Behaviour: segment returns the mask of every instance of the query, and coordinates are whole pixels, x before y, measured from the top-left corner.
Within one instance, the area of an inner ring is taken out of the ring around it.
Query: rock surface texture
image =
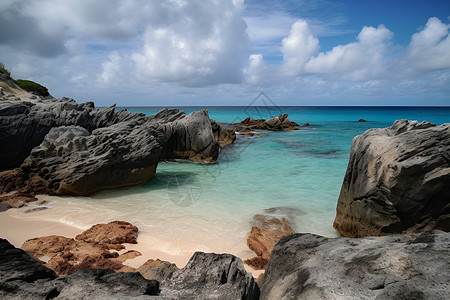
[[[259,288],[252,276],[245,271],[242,261],[238,258],[229,254],[221,254],[197,252],[191,258],[188,263],[184,268],[174,272],[171,277],[161,283],[161,295],[177,299],[214,299],[218,300],[245,299],[259,299]]]
[[[206,110],[197,111],[188,115],[175,109],[165,109],[151,116],[125,111],[115,112],[115,106],[97,110],[92,102],[80,104],[69,98],[48,100],[37,99],[28,101],[0,101],[0,172],[0,194],[18,190],[24,194],[89,195],[101,190],[142,184],[154,176],[158,162],[162,159],[187,159],[198,162],[207,163],[213,162],[218,158],[220,147],[234,141],[232,134],[211,121]]]
[[[427,122],[420,123],[416,121],[398,120],[391,127],[383,129],[371,129],[353,139],[349,163],[339,197],[334,227],[341,235],[351,237],[360,237],[370,235],[380,235],[405,232],[417,232],[435,229],[450,231],[450,123],[437,126]]]
[[[346,238],[330,239],[311,234],[296,234],[284,237],[280,241],[273,249],[270,261],[262,278],[258,283],[261,287],[261,299],[443,299],[448,299],[448,292],[450,288],[450,233],[437,230],[411,236],[403,235],[395,235],[383,237],[369,237],[356,239]]]
[[[251,275],[246,273],[240,260],[234,256],[225,254],[201,253],[196,253],[185,268],[174,272],[172,276],[165,274],[161,277],[165,279],[162,288],[157,280],[147,280],[139,272],[115,272],[111,270],[89,269],[79,270],[69,275],[57,277],[55,273],[32,258],[23,250],[17,249],[4,239],[0,239],[0,299],[155,299],[164,299],[168,300],[183,299],[259,299],[259,289]],[[51,251],[57,251],[54,247]]]

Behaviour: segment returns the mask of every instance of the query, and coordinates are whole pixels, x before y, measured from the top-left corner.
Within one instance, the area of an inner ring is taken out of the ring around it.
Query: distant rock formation
[[[351,237],[360,237],[370,235],[380,235],[405,232],[417,232],[435,229],[450,231],[450,123],[437,126],[428,122],[419,123],[416,121],[398,120],[391,127],[383,129],[371,129],[353,139],[350,158],[338,201],[334,227],[341,235]]]
[[[288,114],[284,113],[277,117],[272,117],[268,120],[260,119],[252,119],[248,117],[241,122],[232,124],[232,125],[246,128],[251,129],[262,129],[274,131],[289,130],[297,130],[299,125],[298,123],[292,122],[288,119]]]
[[[369,237],[356,239],[346,238],[327,238],[311,234],[296,234],[284,237],[280,241],[274,248],[268,265],[264,274],[258,283],[261,288],[261,300],[273,299],[448,299],[450,276],[450,233],[439,231],[433,231],[417,235],[395,235],[383,237]]]
[[[220,147],[233,142],[235,138],[235,133],[224,129],[210,119],[206,110],[195,112],[188,115],[175,109],[164,109],[152,116],[124,111],[115,112],[115,105],[102,109],[96,109],[92,102],[78,104],[72,99],[62,98],[44,101],[39,99],[28,102],[20,101],[0,101],[0,170],[8,170],[0,174],[0,193],[18,190],[24,194],[89,195],[101,190],[141,184],[153,177],[158,163],[162,159],[179,158],[205,163],[214,162],[218,157]]]

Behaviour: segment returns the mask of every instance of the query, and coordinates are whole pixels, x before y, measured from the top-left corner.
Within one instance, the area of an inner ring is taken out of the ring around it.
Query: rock
[[[35,196],[24,195],[20,193],[15,192],[13,193],[6,194],[0,196],[0,202],[7,203],[12,207],[15,208],[19,208],[24,206],[29,202],[33,202],[38,200]]]
[[[143,254],[138,251],[134,250],[130,250],[126,252],[122,254],[121,254],[117,257],[117,261],[118,260],[123,263],[124,262],[127,260],[137,258],[135,257],[143,256],[141,255]]]
[[[43,266],[43,265],[32,258],[24,251],[16,248],[4,239],[0,239],[0,299],[45,299],[49,295],[55,287],[45,284],[57,277],[56,274],[51,270]],[[31,284],[35,282],[39,282],[39,284]]]
[[[274,246],[282,237],[293,233],[293,230],[284,217],[279,218],[268,215],[255,215],[254,220],[256,226],[252,226],[250,233],[247,238],[247,244],[250,249],[256,253],[257,257],[245,260],[244,263],[251,266],[257,270],[264,270],[270,258],[271,252]]]
[[[383,237],[369,237],[356,239],[346,238],[331,239],[311,234],[296,234],[284,237],[280,241],[273,249],[271,259],[262,278],[258,283],[261,287],[261,299],[447,299],[450,286],[450,262],[448,258],[450,254],[450,234],[440,231],[434,231],[416,235],[395,235]]]
[[[128,243],[135,244],[137,243],[136,239],[138,231],[138,228],[130,223],[122,221],[114,221],[107,224],[98,224],[91,227],[91,228],[76,236],[76,240],[81,240],[90,243],[97,243],[110,245],[113,244],[119,244]]]
[[[166,261],[162,261],[158,259],[156,260],[150,259],[136,270],[145,278],[149,280],[156,280],[161,282],[170,277],[174,271],[180,270],[176,265]]]
[[[184,268],[174,272],[171,277],[161,283],[161,295],[165,297],[171,297],[177,299],[259,299],[259,288],[251,275],[246,272],[240,259],[230,254],[221,254],[197,252],[191,258],[188,263]]]
[[[391,127],[383,129],[371,129],[353,139],[350,158],[338,201],[336,217],[334,223],[334,227],[341,235],[351,237],[358,237],[370,235],[379,235],[412,231],[417,232],[435,229],[450,231],[450,123],[439,126],[426,122],[419,123],[415,121],[398,120]]]
[[[358,122],[368,122],[364,119],[359,119]]]
[[[239,130],[237,133],[241,135],[254,136],[254,133],[249,129],[241,129],[243,130]]]
[[[164,158],[189,159],[196,162],[211,163],[217,159],[220,147],[214,136],[207,110],[194,112],[189,115],[174,109],[165,109],[152,116],[121,111],[114,113],[114,106],[101,110],[95,109],[93,103],[77,104],[74,100],[62,98],[43,103],[35,103],[31,105],[7,103],[0,107],[0,129],[5,128],[4,132],[0,130],[0,142],[4,142],[7,147],[0,149],[0,160],[16,161],[10,166],[0,166],[0,170],[21,164],[19,168],[0,173],[0,193],[18,190],[29,194],[78,195],[90,195],[101,190],[142,184],[154,176],[158,162]],[[230,143],[231,133],[220,129],[218,135],[222,143]],[[19,158],[16,152],[24,152]],[[34,132],[33,137],[29,137],[30,132]]]
[[[111,252],[110,249],[119,250],[124,248],[123,243],[136,243],[136,235],[138,231],[137,227],[127,222],[116,221],[106,224],[98,224],[78,235],[75,239],[67,238],[60,236],[50,236],[31,239],[27,240],[21,247],[36,259],[46,261],[45,266],[53,270],[59,275],[71,274],[78,270],[90,268],[107,269],[129,271],[132,269],[126,269],[123,263],[126,259],[137,257],[142,254],[136,251],[130,251],[120,256],[117,252]]]
[[[40,211],[48,209],[47,207],[36,207],[34,208],[25,210],[24,213],[31,213]]]
[[[0,212],[3,212],[11,208],[13,207],[8,203],[6,203],[0,202]]]
[[[220,147],[223,147],[230,144],[234,143],[234,142],[236,138],[236,134],[234,130],[232,129],[227,129],[218,124],[213,120],[211,118],[211,125],[213,133],[215,139],[218,143]]]
[[[117,273],[111,270],[103,270],[93,269],[81,270],[69,275],[57,278],[54,272],[33,259],[24,251],[13,246],[6,240],[0,239],[0,299],[7,299],[117,299],[125,299],[137,297],[148,296],[140,299],[162,299],[158,298],[148,297],[151,295],[158,295],[159,291],[159,285],[157,281],[144,279],[139,273]]]
[[[287,117],[289,115],[284,113],[277,117],[273,117],[267,120],[261,119],[251,119],[248,117],[241,122],[232,124],[232,125],[237,126],[242,126],[249,129],[263,129],[275,131],[284,130],[297,130],[299,125],[295,122],[291,122]]]
[[[144,295],[158,295],[159,291],[159,283],[156,281],[151,281],[144,279],[138,272],[132,273],[118,273],[108,270],[89,269],[87,270],[80,270],[73,274],[56,279],[55,283],[58,287],[59,292],[58,299],[120,299],[138,297]]]

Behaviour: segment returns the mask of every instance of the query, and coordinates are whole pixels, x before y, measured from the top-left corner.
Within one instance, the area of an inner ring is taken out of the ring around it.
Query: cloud
[[[249,66],[246,68],[244,68],[244,73],[246,81],[248,84],[255,85],[261,82],[262,77],[266,68],[264,64],[263,54],[252,54],[249,58]]]
[[[304,71],[305,64],[309,61],[312,56],[316,54],[319,49],[319,41],[311,32],[307,22],[304,20],[298,20],[292,25],[290,33],[287,37],[282,40],[281,52],[283,53],[283,66],[284,72],[288,75],[294,76],[302,74]]]
[[[430,18],[422,31],[414,34],[408,47],[407,60],[409,64],[418,70],[427,71],[445,69],[450,67],[450,39],[449,32],[450,24],[444,24],[437,18]]]
[[[187,86],[199,86],[223,83],[239,83],[242,79],[242,67],[244,55],[248,48],[248,36],[246,32],[246,25],[240,16],[240,10],[230,1],[222,1],[218,2],[194,0],[185,2],[171,2],[168,11],[168,18],[172,20],[171,24],[147,26],[143,39],[144,43],[143,50],[133,53],[132,58],[136,64],[138,75],[142,80],[151,79],[157,79],[161,81],[175,81]]]
[[[384,75],[386,63],[386,55],[390,47],[390,41],[393,37],[393,33],[382,25],[377,28],[364,26],[359,34],[357,42],[350,43],[345,45],[339,45],[335,47],[330,51],[320,53],[315,57],[311,58],[306,64],[305,71],[311,74],[332,74],[339,79],[356,81],[369,80],[377,78]]]

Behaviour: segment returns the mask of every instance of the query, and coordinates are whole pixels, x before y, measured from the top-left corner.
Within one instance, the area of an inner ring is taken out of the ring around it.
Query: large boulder
[[[370,237],[354,239],[350,238],[327,238],[311,234],[296,234],[284,237],[280,241],[273,249],[270,261],[262,278],[258,283],[261,287],[261,299],[443,299],[448,299],[448,293],[450,286],[450,233],[439,231],[434,231],[410,236],[406,235],[395,235],[383,237]]]
[[[188,115],[175,109],[165,109],[151,116],[125,111],[114,112],[114,106],[101,110],[95,109],[92,103],[79,104],[69,99],[58,99],[47,102],[21,103],[4,102],[0,106],[0,143],[7,145],[0,150],[0,161],[15,161],[10,165],[0,165],[0,169],[16,166],[21,163],[20,167],[0,173],[0,193],[16,190],[29,194],[43,193],[61,195],[89,195],[101,190],[142,184],[154,176],[158,162],[163,158],[186,159],[198,162],[211,163],[217,159],[220,147],[215,138],[207,110],[202,110]]]
[[[450,231],[450,123],[437,126],[428,122],[419,123],[415,121],[398,120],[391,127],[383,129],[371,129],[353,139],[350,158],[338,201],[334,227],[341,235],[351,237],[358,237],[370,235],[379,235],[412,231],[415,232],[436,229]]]
[[[259,299],[259,288],[251,275],[245,271],[242,261],[238,258],[229,254],[221,254],[196,252],[191,258],[186,266],[182,269],[174,272],[171,277],[161,283],[161,295],[167,297],[177,299],[213,299],[217,300],[242,299]]]

